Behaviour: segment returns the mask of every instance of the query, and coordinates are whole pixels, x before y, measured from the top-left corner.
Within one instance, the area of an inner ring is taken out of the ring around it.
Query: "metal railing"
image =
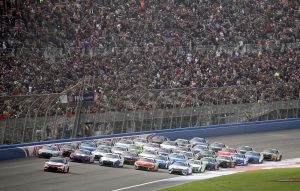
[[[256,121],[300,117],[300,101],[299,97],[300,83],[288,83],[284,84],[275,84],[255,86],[238,86],[219,88],[190,88],[159,90],[150,90],[132,89],[125,91],[114,92],[102,90],[101,94],[92,92],[92,96],[86,99],[84,89],[74,88],[60,94],[13,96],[8,96],[0,97],[2,119],[0,122],[0,143],[4,144],[23,143],[36,141],[109,134],[178,128],[211,125],[237,123],[251,121]]]

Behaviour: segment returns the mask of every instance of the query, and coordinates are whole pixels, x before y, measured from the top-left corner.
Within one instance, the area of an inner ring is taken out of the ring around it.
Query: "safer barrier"
[[[70,139],[59,140],[53,141],[47,141],[24,144],[10,145],[6,145],[0,146],[0,160],[6,160],[19,158],[23,158],[32,156],[36,156],[38,150],[42,145],[49,144],[54,144],[59,146],[65,143],[70,142],[79,142],[83,140],[109,140],[115,142],[121,139],[134,139],[138,137],[145,136],[162,135],[167,137],[172,140],[178,138],[182,138],[189,139],[196,136],[203,137],[207,137],[227,135],[242,134],[261,132],[294,129],[300,128],[300,121],[299,117],[294,119],[289,119],[266,121],[250,122],[239,124],[216,125],[188,128],[172,129],[153,131],[142,132],[121,134],[99,136],[82,138]]]

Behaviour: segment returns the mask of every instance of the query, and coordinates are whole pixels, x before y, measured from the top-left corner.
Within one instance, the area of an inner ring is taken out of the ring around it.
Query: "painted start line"
[[[289,159],[283,160],[278,162],[266,161],[265,160],[263,164],[252,164],[248,166],[238,166],[234,168],[221,168],[220,170],[216,171],[207,171],[204,173],[198,173],[200,174],[193,173],[192,175],[188,176],[180,176],[172,178],[164,179],[145,183],[131,186],[118,189],[111,191],[116,191],[129,190],[133,188],[141,187],[151,185],[149,184],[154,184],[166,182],[180,182],[184,183],[198,180],[202,180],[221,176],[233,174],[240,172],[256,170],[270,169],[283,168],[295,168],[300,167],[300,164],[296,164],[300,162],[300,158],[295,158],[293,159]]]

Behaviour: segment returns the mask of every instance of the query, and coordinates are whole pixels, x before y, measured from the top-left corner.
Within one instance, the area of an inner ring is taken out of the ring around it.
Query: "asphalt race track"
[[[62,191],[95,191],[130,190],[144,190],[142,191],[152,190],[180,183],[176,182],[162,183],[158,182],[151,184],[147,184],[142,187],[130,187],[132,186],[174,177],[179,175],[170,175],[164,169],[157,172],[138,171],[133,169],[133,166],[125,166],[122,168],[100,167],[96,162],[93,164],[71,163],[70,172],[69,174],[62,174],[47,172],[43,172],[43,165],[46,159],[32,158],[7,161],[0,162],[0,191],[53,191],[57,190]],[[273,147],[279,149],[283,154],[284,159],[300,157],[300,129],[296,130],[291,130],[252,134],[216,137],[207,138],[211,142],[216,141],[223,142],[232,147],[236,147],[242,145],[247,145],[254,146],[259,151],[268,147]]]

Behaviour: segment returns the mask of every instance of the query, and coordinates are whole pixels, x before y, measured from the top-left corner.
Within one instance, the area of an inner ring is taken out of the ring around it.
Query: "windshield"
[[[164,145],[166,145],[177,146],[177,143],[173,141],[167,141],[162,143]]]
[[[140,146],[132,145],[128,148],[131,150],[141,150],[141,147]]]
[[[276,150],[272,149],[267,149],[262,152],[271,153],[277,154],[276,153],[278,152]]]
[[[107,146],[112,146],[112,143],[110,142],[102,142],[98,143],[99,147],[100,145]]]
[[[241,154],[234,154],[233,157],[241,158],[245,158],[245,155]]]
[[[50,162],[63,163],[67,162],[66,161],[66,159],[55,157],[53,157],[49,159]]]
[[[122,155],[126,157],[138,157],[138,154],[133,153],[129,152],[124,152]]]
[[[144,139],[138,139],[136,140],[135,141],[135,142],[142,143],[147,143],[148,141]]]
[[[156,156],[155,159],[162,160],[167,160],[167,157],[163,156]]]
[[[177,143],[182,144],[189,144],[189,141],[187,140],[176,140]]]
[[[231,157],[227,156],[219,156],[216,158],[220,159],[231,160]]]
[[[154,151],[147,150],[142,153],[147,154],[151,154],[156,155],[156,152]]]
[[[210,146],[215,147],[221,147],[221,148],[225,147],[225,144],[221,143],[214,143]]]
[[[92,143],[82,143],[81,146],[84,147],[96,147],[96,145]]]
[[[77,155],[78,154],[82,154],[89,155],[91,153],[89,151],[81,150],[76,150]]]
[[[194,138],[190,140],[193,142],[199,142],[206,143],[206,140],[203,138]]]
[[[184,166],[185,167],[189,165],[186,163],[178,162],[174,162],[173,165],[182,166]]]
[[[142,158],[138,161],[147,162],[154,163],[154,159],[144,158]]]
[[[214,162],[214,159],[210,158],[202,158],[201,161],[210,162]]]
[[[107,153],[111,153],[111,150],[110,149],[98,148],[97,150],[98,152]]]
[[[119,159],[119,156],[114,154],[106,154],[105,156],[106,158]]]
[[[124,141],[120,141],[119,143],[126,144],[132,144],[134,143],[130,140],[122,140]]]
[[[236,152],[235,149],[234,149],[227,148],[223,150],[226,152],[235,153]]]
[[[191,163],[189,164],[194,164],[201,165],[201,161],[197,160],[191,160],[187,162]]]
[[[252,151],[252,148],[248,146],[244,146],[240,147],[240,150]]]
[[[254,152],[248,152],[246,153],[247,155],[260,156],[260,153]]]
[[[159,148],[159,145],[157,144],[149,143],[144,146],[146,147],[152,147]]]
[[[116,151],[126,151],[128,149],[121,147],[113,147],[113,150]]]
[[[182,159],[185,159],[185,156],[180,154],[171,154],[170,157]]]

